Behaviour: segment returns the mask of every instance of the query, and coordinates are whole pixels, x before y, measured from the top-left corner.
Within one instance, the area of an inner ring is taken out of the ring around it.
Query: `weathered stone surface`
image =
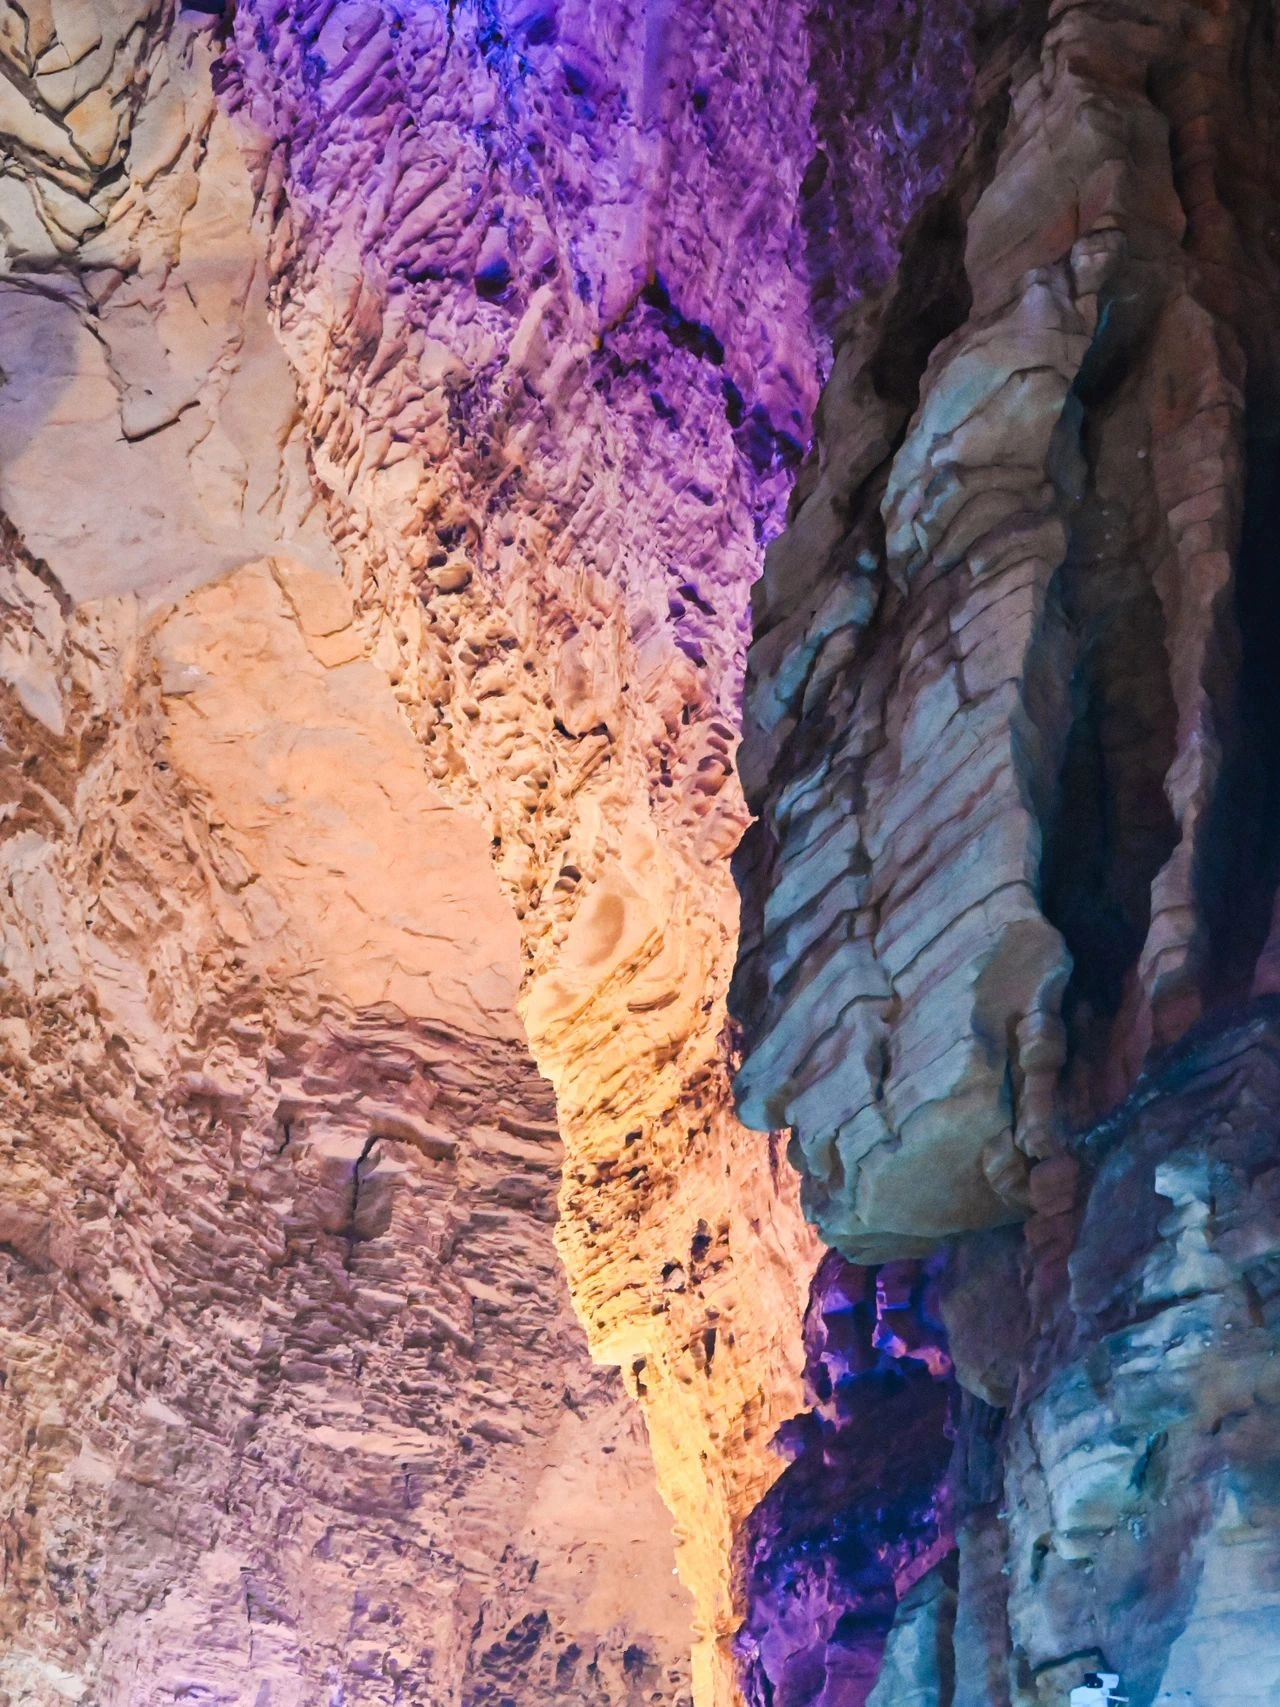
[[[63,692],[59,735],[9,703],[0,888],[3,1082],[3,1613],[0,1617],[0,1698],[15,1703],[172,1701],[499,1701],[517,1679],[529,1699],[687,1701],[688,1604],[673,1575],[674,1548],[639,1424],[615,1376],[591,1369],[552,1240],[561,1157],[553,1100],[513,1022],[519,941],[471,822],[438,800],[386,683],[361,661],[313,659],[297,582],[255,565],[147,624],[123,601],[64,616],[39,575],[15,562],[9,598],[25,594]],[[352,982],[348,953],[356,916],[407,957],[434,925],[446,939],[402,1006]],[[451,821],[431,834],[432,871],[417,871],[402,836],[429,813]],[[349,819],[374,783],[400,811]],[[359,731],[342,723],[358,689]]]
[[[886,1265],[877,1271],[860,1269],[829,1252],[815,1275],[805,1329],[807,1395],[813,1409],[784,1426],[779,1444],[793,1461],[751,1516],[743,1540],[746,1616],[736,1642],[749,1707],[860,1707],[870,1700],[906,1703],[917,1683],[944,1699],[953,1609],[954,1541],[946,1475],[950,1455],[949,1422],[955,1392],[933,1274],[919,1264]]]
[[[1269,1702],[1278,1689],[1272,1637],[1277,1610],[1276,1324],[1270,1302],[1280,1229],[1276,1216],[1273,1122],[1280,1058],[1274,1007],[1229,1028],[1197,1036],[1083,1146],[1086,1176],[1068,1284],[1039,1307],[1023,1352],[1021,1385],[1000,1434],[998,1487],[984,1509],[998,1517],[981,1567],[960,1578],[960,1615],[984,1630],[957,1668],[997,1679],[990,1692],[956,1697],[1030,1705],[1056,1701],[1093,1664],[1121,1672],[1130,1698],[1143,1704]]]
[[[759,1128],[790,1127],[807,1210],[829,1243],[863,1263],[944,1250],[938,1300],[960,1388],[946,1489],[957,1548],[938,1598],[879,1607],[880,1665],[834,1679],[866,1592],[840,1569],[843,1515],[810,1496],[805,1564],[765,1527],[785,1475],[751,1520],[753,1580],[794,1582],[796,1602],[760,1600],[743,1678],[753,1687],[762,1654],[784,1655],[772,1676],[787,1701],[1057,1707],[1090,1669],[1116,1670],[1137,1706],[1271,1701],[1276,1695],[1275,1322],[1270,1318],[1275,1024],[1280,737],[1273,659],[1280,628],[1275,571],[1280,294],[1274,31],[1253,6],[1095,2],[985,18],[965,148],[838,332],[812,456],[756,593],[740,764],[755,823],[738,858],[744,932],[731,1004],[742,1029],[739,1111]],[[866,1431],[895,1421],[867,1397]]]
[[[817,1251],[778,1155],[732,1119],[723,1005],[737,921],[725,860],[745,818],[732,764],[747,589],[807,429],[822,345],[810,318],[800,183],[816,145],[803,6],[719,7],[691,29],[664,9],[415,7],[54,5],[6,17],[0,217],[8,260],[0,341],[0,488],[12,574],[0,660],[14,732],[7,752],[5,1015],[14,1019],[12,1145],[45,1108],[25,1193],[44,1217],[111,1172],[122,1103],[152,1146],[130,1200],[137,1230],[109,1268],[146,1271],[152,1332],[178,1349],[147,1389],[179,1416],[218,1396],[207,1449],[154,1476],[154,1502],[186,1542],[138,1565],[110,1499],[151,1475],[111,1446],[100,1505],[74,1503],[57,1456],[25,1516],[30,1424],[56,1402],[71,1456],[96,1427],[131,1442],[145,1398],[97,1399],[134,1355],[103,1282],[85,1308],[110,1315],[11,1392],[12,1509],[31,1569],[13,1609],[14,1690],[148,1700],[179,1684],[256,1702],[255,1664],[276,1696],[461,1700],[675,1697],[686,1687],[662,1511],[633,1493],[638,1437],[614,1385],[590,1384],[546,1255],[548,1193],[562,1188],[561,1247],[592,1347],[640,1400],[697,1618],[696,1684],[703,1700],[731,1700],[737,1526],[781,1468],[769,1440],[801,1401],[799,1320]],[[250,1366],[257,1406],[307,1400],[278,1449],[301,1476],[327,1428],[326,1497],[353,1512],[312,1603],[298,1545],[244,1527],[276,1470],[247,1471],[242,1502],[210,1540]],[[459,1225],[489,1228],[478,1255],[524,1301],[497,1349],[450,1311],[449,1263],[413,1216],[391,1221],[367,1285],[340,1263],[343,1191],[384,1175],[422,1214],[443,1169]],[[230,1083],[240,1124],[183,1201],[206,1246],[238,1252],[232,1275],[210,1277],[247,1350],[180,1301],[152,1244],[173,1147],[190,1145],[185,1097],[222,1112]],[[435,1481],[412,1506],[366,1495],[356,1436],[398,1441],[439,1441]],[[273,1113],[278,1098],[320,1099],[333,1138],[293,1139],[328,1207],[292,1202]],[[283,1216],[316,1296],[295,1342],[272,1321]],[[499,1223],[489,1175],[461,1176],[500,1106],[519,1128],[500,1167],[516,1208]],[[107,816],[145,812],[121,878],[93,875]],[[402,1334],[451,1399],[430,1415],[396,1385]],[[588,1601],[604,1502],[635,1511],[634,1527]],[[262,1584],[239,1649],[224,1630],[227,1587],[243,1564]],[[567,1167],[558,1175],[525,1038],[555,1087]],[[60,1057],[41,1025],[77,1036],[74,1092],[43,1107]],[[53,1335],[53,1308],[35,1281],[16,1310],[25,1337]],[[310,1074],[311,1052],[372,1028],[347,1065]],[[441,1126],[428,1087],[471,1074],[469,1097]],[[62,1544],[82,1574],[42,1625]],[[82,1135],[74,1106],[100,1086],[106,1138]],[[75,1256],[61,1247],[52,1269],[79,1299]],[[361,1644],[366,1616],[389,1634],[376,1658]],[[352,1325],[366,1291],[376,1357]]]
[[[1276,1279],[1280,1241],[1273,1124],[1280,1083],[1280,1013],[1273,998],[1226,1025],[1201,1024],[1115,1114],[1076,1144],[1077,1201],[1053,1200],[1028,1223],[1017,1272],[1009,1273],[1009,1236],[985,1233],[962,1240],[947,1254],[937,1296],[892,1265],[875,1276],[828,1257],[818,1272],[807,1332],[814,1414],[789,1426],[785,1439],[797,1456],[747,1526],[748,1619],[740,1638],[747,1698],[792,1707],[1059,1706],[1090,1669],[1118,1671],[1128,1699],[1143,1706],[1273,1701],[1277,1688],[1271,1635],[1277,1614]],[[941,1415],[928,1402],[937,1385],[909,1361],[933,1358],[936,1374],[980,1372],[999,1408],[960,1391]],[[997,1316],[998,1296],[1014,1289],[1031,1307]],[[992,1384],[992,1335],[1003,1328],[1002,1376]],[[1047,1260],[1067,1220],[1070,1263]],[[971,1307],[985,1269],[991,1300],[985,1315]],[[950,1330],[942,1353],[937,1298]]]
[[[901,1598],[874,1687],[867,1698],[868,1707],[940,1707],[954,1699],[955,1669],[953,1642],[956,1596],[943,1568],[935,1567]]]
[[[134,589],[169,593],[284,547],[318,569],[336,569],[307,471],[307,451],[287,361],[268,323],[263,236],[248,172],[232,123],[219,111],[209,81],[216,50],[207,33],[179,22],[166,32],[165,7],[143,5],[46,7],[44,48],[9,44],[10,75],[22,84],[35,67],[79,51],[75,30],[90,27],[100,46],[76,60],[96,94],[115,98],[116,132],[106,160],[83,158],[74,136],[49,114],[47,81],[35,68],[28,107],[7,77],[8,119],[0,112],[0,133],[19,158],[18,174],[3,178],[7,191],[34,199],[51,229],[48,248],[9,220],[0,195],[6,264],[0,285],[0,502],[30,551],[51,564],[62,587],[78,601]],[[24,129],[58,133],[57,163],[51,141],[29,154],[20,145]],[[58,227],[49,197],[79,209],[69,234]],[[122,101],[114,85],[134,92]]]
[[[0,545],[0,1071],[3,1075],[0,1698],[22,1704],[425,1702],[434,1707],[770,1702],[776,1707],[1027,1707],[1056,1700],[1105,1659],[1140,1706],[1276,1696],[1270,1140],[1277,1049],[1264,996],[1280,987],[1280,695],[1275,684],[1278,405],[1274,43],[1266,10],[1241,3],[926,4],[496,4],[40,2],[0,25]],[[738,908],[725,861],[748,817],[734,769],[748,587],[793,481],[792,521],[758,584],[742,771],[751,803],[736,1028],[724,1025]],[[821,1264],[778,1150],[786,1126],[831,1257]],[[1152,1056],[1208,1016],[1198,1040],[1101,1127]],[[820,376],[819,448],[800,463]]]
[[[343,582],[277,560],[251,565],[187,598],[160,630],[154,646],[173,762],[206,799],[209,815],[280,906],[280,928],[302,940],[302,960],[269,965],[273,982],[288,984],[306,966],[357,1008],[389,1003],[409,1017],[452,1025],[470,1035],[516,1039],[519,941],[516,923],[493,884],[483,828],[447,801],[424,775],[421,753],[380,670],[365,657]]]
[[[817,462],[801,474],[790,529],[770,550],[756,601],[741,764],[756,823],[738,859],[745,919],[734,1003],[745,1033],[738,1108],[751,1125],[791,1128],[808,1210],[829,1242],[862,1261],[920,1252],[949,1233],[1019,1220],[1032,1203],[1028,1170],[1125,1094],[1152,1046],[1170,1043],[1206,1008],[1272,985],[1266,948],[1276,882],[1274,692],[1260,683],[1276,610],[1260,542],[1273,514],[1277,245],[1255,208],[1273,204],[1271,58],[1246,6],[1096,4],[989,19],[978,62],[970,143],[943,187],[922,208],[887,282],[846,317],[821,409]]]
[[[718,7],[693,21],[661,7],[403,11],[309,4],[240,8],[220,73],[225,101],[263,136],[255,170],[265,204],[279,210],[270,259],[278,322],[301,388],[317,473],[371,654],[387,672],[442,791],[480,816],[523,933],[521,1012],[535,1057],[554,1085],[567,1152],[558,1239],[595,1355],[619,1366],[645,1408],[661,1486],[676,1515],[682,1571],[699,1600],[698,1691],[733,1692],[727,1644],[740,1616],[730,1566],[737,1526],[781,1468],[768,1443],[801,1400],[799,1320],[817,1250],[772,1153],[731,1117],[722,1004],[736,937],[736,901],[725,863],[745,819],[733,769],[741,643],[761,536],[779,513],[815,392],[817,351],[801,258],[800,180],[813,148],[803,7]]]

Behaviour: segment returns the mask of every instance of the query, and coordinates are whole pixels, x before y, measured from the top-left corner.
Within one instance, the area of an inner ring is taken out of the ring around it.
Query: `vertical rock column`
[[[863,1264],[948,1248],[941,1297],[962,1401],[948,1490],[958,1537],[953,1634],[920,1671],[920,1607],[903,1597],[874,1701],[1048,1707],[1099,1666],[1119,1672],[1134,1703],[1264,1701],[1276,1690],[1262,1633],[1275,1618],[1273,1221],[1274,927],[1278,841],[1274,653],[1278,271],[1274,23],[1265,7],[1106,3],[987,18],[977,40],[974,139],[906,236],[899,264],[842,322],[814,460],[800,472],[789,530],[772,550],[756,596],[741,765],[755,823],[738,858],[744,934],[731,1003],[744,1032],[739,1110],[758,1127],[790,1126],[807,1209],[828,1242]],[[788,1700],[824,1700],[811,1679]]]
[[[1224,993],[1248,994],[1274,888],[1273,834],[1246,811],[1248,856],[1227,829],[1250,736],[1233,597],[1259,599],[1260,570],[1231,574],[1246,496],[1245,461],[1274,387],[1275,256],[1255,217],[1208,198],[1207,160],[1264,199],[1275,192],[1256,178],[1272,123],[1260,34],[1243,9],[1171,5],[1149,15],[1118,5],[1051,9],[1040,37],[1017,15],[986,36],[973,143],[912,227],[893,278],[849,313],[822,406],[819,457],[800,477],[792,526],[772,550],[757,594],[741,767],[758,821],[739,856],[745,923],[735,999],[746,1037],[738,1106],[754,1125],[792,1127],[809,1210],[830,1242],[865,1259],[922,1249],[944,1235],[1025,1215],[1028,1166],[1054,1152],[1065,1122],[1087,1122],[1123,1094],[1152,1044],[1168,1043]]]
[[[224,103],[261,136],[255,177],[274,224],[272,310],[299,380],[326,517],[367,636],[442,791],[480,816],[524,939],[522,1015],[536,1059],[555,1087],[566,1156],[558,1240],[595,1356],[619,1367],[645,1412],[661,1488],[677,1519],[681,1572],[698,1599],[697,1691],[704,1703],[734,1697],[727,1643],[740,1617],[730,1566],[738,1525],[782,1467],[768,1443],[802,1401],[800,1321],[817,1249],[777,1155],[732,1117],[722,1006],[736,938],[736,902],[726,861],[745,819],[733,765],[747,593],[807,432],[817,366],[796,202],[812,148],[804,8],[786,2],[716,8],[695,18],[665,8],[298,5],[240,7],[219,75]]]

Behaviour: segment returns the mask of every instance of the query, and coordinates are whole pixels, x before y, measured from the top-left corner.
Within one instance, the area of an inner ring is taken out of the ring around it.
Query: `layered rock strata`
[[[1280,1009],[1264,996],[1246,1014],[1202,1025],[1154,1066],[1123,1105],[1037,1175],[1039,1206],[1025,1227],[971,1236],[931,1261],[937,1281],[911,1284],[903,1263],[872,1271],[822,1265],[807,1332],[812,1413],[783,1436],[795,1458],[748,1525],[749,1615],[739,1642],[748,1699],[798,1707],[1058,1707],[1091,1670],[1115,1670],[1139,1707],[1213,1707],[1273,1701],[1278,1687],[1271,1635],[1277,1614],[1276,1277],[1280,1246],[1273,1114],[1280,1091]],[[1071,1255],[1046,1286],[1044,1252],[1066,1249]],[[945,1395],[952,1358],[959,1387]]]
[[[744,820],[732,762],[747,589],[806,431],[816,363],[797,211],[803,165],[811,157],[807,40],[798,6],[717,7],[690,26],[664,8],[441,9],[307,5],[239,9],[219,72],[224,102],[260,133],[254,174],[276,224],[271,256],[276,319],[300,382],[323,501],[368,638],[443,790],[481,815],[523,935],[523,1018],[536,1059],[554,1084],[567,1155],[558,1239],[595,1355],[618,1367],[645,1408],[661,1487],[676,1516],[683,1573],[699,1600],[695,1681],[704,1699],[733,1695],[727,1644],[739,1617],[730,1564],[738,1525],[781,1467],[768,1442],[801,1400],[799,1324],[816,1249],[777,1161],[733,1120],[726,1083],[723,998],[736,934],[736,900],[724,863]]]
[[[729,1567],[741,1522],[779,1470],[771,1436],[802,1401],[800,1321],[816,1252],[774,1155],[741,1130],[728,1108],[722,1004],[737,928],[724,861],[746,821],[733,767],[747,593],[805,440],[835,294],[882,281],[912,210],[943,183],[973,123],[972,65],[985,14],[972,5],[884,7],[857,29],[844,7],[770,0],[679,14],[663,4],[624,8],[587,0],[535,7],[357,8],[313,1],[238,9],[218,73],[223,102],[260,133],[254,179],[273,218],[273,310],[297,374],[330,529],[357,593],[361,623],[445,791],[486,815],[496,864],[523,927],[524,1017],[534,1054],[554,1084],[569,1157],[558,1238],[595,1355],[620,1366],[646,1409],[662,1487],[677,1516],[683,1570],[700,1602],[699,1690],[733,1694],[728,1642],[742,1611]]]
[[[1280,1229],[1276,1216],[1274,1110],[1279,1092],[1275,1001],[1250,1018],[1200,1030],[1079,1146],[1079,1208],[1068,1216],[1074,1243],[1065,1284],[1035,1305],[1025,1339],[1007,1290],[970,1294],[947,1309],[960,1376],[974,1352],[988,1361],[986,1391],[998,1410],[976,1401],[961,1429],[952,1483],[958,1521],[958,1592],[954,1630],[923,1695],[891,1693],[888,1699],[1036,1707],[1061,1702],[1090,1669],[1118,1671],[1130,1699],[1143,1707],[1271,1702],[1278,1688],[1272,1637],[1277,1611],[1275,1276]],[[1029,1222],[1029,1246],[1061,1233],[1062,1211]],[[1003,1370],[991,1370],[989,1347],[1003,1345]]]
[[[1262,1653],[1275,1618],[1273,1215],[1277,843],[1274,651],[1277,335],[1275,31],[1268,12],[1249,6],[1083,4],[989,16],[976,36],[972,128],[941,192],[923,201],[887,279],[843,318],[812,457],[756,594],[741,764],[755,823],[738,858],[744,937],[731,1001],[742,1031],[739,1108],[752,1125],[790,1128],[807,1210],[831,1245],[862,1264],[939,1253],[941,1306],[959,1387],[946,1496],[958,1547],[931,1579],[901,1597],[877,1674],[835,1678],[837,1607],[822,1599],[817,1665],[779,1607],[764,1605],[754,1653],[784,1655],[774,1702],[1048,1707],[1096,1668],[1116,1670],[1139,1705],[1272,1700],[1278,1685]],[[842,1534],[834,1513],[813,1533],[805,1580],[839,1581]],[[765,1501],[756,1577],[785,1574],[785,1547],[770,1555]],[[893,1413],[866,1393],[859,1425],[870,1433]],[[842,1604],[855,1618],[867,1591],[851,1580]]]
[[[531,1699],[688,1701],[688,1605],[674,1580],[670,1524],[658,1502],[642,1432],[615,1376],[591,1369],[552,1240],[561,1155],[550,1088],[535,1070],[514,1018],[519,941],[486,862],[483,832],[431,789],[387,685],[363,656],[332,579],[284,563],[251,565],[150,624],[125,600],[64,613],[39,568],[10,541],[10,628],[49,648],[59,698],[36,718],[7,703],[3,864],[3,1347],[4,1520],[0,1698],[17,1703],[219,1701],[495,1702],[519,1688]]]
[[[1271,34],[1248,7],[1106,5],[1010,13],[987,30],[977,76],[972,140],[943,189],[922,207],[891,280],[848,314],[822,404],[819,453],[800,475],[791,521],[758,586],[741,767],[758,821],[739,856],[745,921],[735,1001],[745,1035],[738,1103],[751,1124],[792,1127],[809,1209],[828,1241],[862,1260],[915,1253],[949,1234],[1025,1215],[1030,1167],[1125,1094],[1150,1048],[1169,1044],[1204,1010],[1271,985],[1270,917],[1276,882],[1273,698],[1257,665],[1275,617],[1262,541],[1273,509],[1277,247],[1263,208],[1275,206]]]
[[[555,1188],[544,1088],[523,1047],[551,1078],[566,1146],[560,1244],[596,1357],[618,1366],[643,1405],[682,1570],[695,1591],[701,1699],[732,1699],[728,1646],[740,1611],[730,1569],[737,1527],[782,1466],[768,1442],[800,1402],[805,1291],[817,1254],[791,1180],[729,1111],[723,1012],[737,900],[724,868],[745,816],[732,769],[744,604],[810,417],[821,345],[810,280],[840,254],[813,214],[866,155],[862,128],[842,117],[838,79],[903,83],[854,43],[810,36],[804,7],[717,7],[691,27],[662,7],[50,4],[12,8],[4,21],[0,497],[6,519],[8,1142],[26,1155],[15,1207],[11,1504],[25,1585],[11,1603],[12,1693],[134,1698],[180,1685],[244,1699],[260,1661],[266,1687],[350,1698],[595,1688],[611,1700],[684,1687],[672,1655],[675,1601],[640,1587],[570,1614],[553,1554],[590,1575],[600,1497],[630,1502],[637,1440],[609,1386],[586,1381],[545,1256],[547,1193]],[[244,1526],[276,1471],[252,1473],[217,1534],[225,1455],[252,1374],[254,1406],[284,1410],[282,1454],[315,1450],[310,1431],[336,1429],[328,1460],[339,1507],[344,1444],[433,1434],[448,1465],[403,1508],[350,1495],[368,1537],[364,1566],[343,1528],[323,1608],[306,1603],[293,1538],[269,1556]],[[426,1231],[427,1199],[493,1230],[528,1291],[491,1351]],[[32,1224],[83,1196],[88,1220],[111,1222],[108,1266],[184,1369],[97,1399],[131,1373],[128,1313],[70,1242],[26,1275]],[[109,1545],[113,1492],[147,1478],[183,1545],[147,1563]],[[210,1405],[207,1447],[137,1471],[125,1446],[153,1400],[185,1419]],[[199,1229],[218,1312],[149,1255],[163,1215]],[[383,1174],[405,1182],[376,1254],[340,1218]],[[114,1216],[93,1208],[146,1134],[126,1253]],[[398,1339],[454,1395],[446,1415],[398,1391]],[[276,1112],[304,1094],[292,1154],[325,1202],[294,1204]],[[277,1297],[278,1244],[302,1250],[308,1305],[302,1327]],[[222,1633],[226,1583],[246,1569],[260,1583],[239,1649]],[[181,1205],[161,1193],[193,1120],[209,1152]],[[67,1334],[55,1365],[29,1348],[51,1336],[62,1285],[100,1331]],[[476,1545],[449,1489],[505,1453],[511,1481],[481,1476]],[[144,809],[125,877],[82,864]],[[664,1521],[637,1506],[637,1583],[666,1555]],[[358,1350],[358,1295],[383,1292],[379,1361]],[[454,1179],[471,1151],[508,1157],[503,1186]],[[438,1086],[475,1074],[442,1133],[427,1118]],[[330,1620],[391,1637],[346,1664]],[[53,1580],[60,1546],[80,1573],[47,1606],[32,1584]],[[898,136],[888,179],[905,191],[918,169]],[[368,1286],[338,1260],[349,1242],[380,1277]],[[816,40],[830,85],[815,109],[808,92]],[[565,1470],[565,1530],[553,1535],[551,1485]],[[58,1412],[39,1471],[31,1457],[47,1406]],[[82,1447],[103,1499],[78,1503]],[[74,1031],[67,1097],[48,1097]],[[214,1263],[219,1236],[239,1252],[234,1278]]]

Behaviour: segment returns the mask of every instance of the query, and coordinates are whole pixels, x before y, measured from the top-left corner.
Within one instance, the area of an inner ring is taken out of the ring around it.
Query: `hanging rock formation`
[[[758,594],[742,767],[761,819],[740,856],[748,912],[736,1001],[746,1035],[739,1104],[756,1125],[793,1125],[810,1205],[825,1236],[851,1254],[881,1255],[1026,1213],[1028,1163],[1053,1151],[1058,1114],[1080,1126],[1119,1100],[1152,1046],[1171,1042],[1207,1007],[1270,985],[1268,930],[1275,870],[1268,740],[1273,692],[1254,686],[1271,612],[1261,554],[1272,485],[1275,253],[1262,215],[1271,187],[1248,162],[1270,158],[1269,35],[1247,9],[1170,5],[1156,18],[1112,6],[1062,9],[1027,47],[1028,17],[1014,11],[988,41],[973,138],[946,188],[922,209],[891,281],[847,316],[822,408],[820,457],[800,475],[791,528],[773,548]]]
[[[732,1000],[743,1034],[738,1106],[751,1125],[789,1128],[807,1210],[829,1244],[861,1264],[939,1254],[941,1314],[961,1389],[945,1495],[959,1546],[931,1590],[902,1594],[877,1685],[800,1663],[807,1638],[792,1630],[774,1706],[1049,1707],[1103,1665],[1138,1705],[1273,1701],[1276,1600],[1274,1247],[1277,775],[1275,543],[1280,304],[1275,23],[1268,6],[1106,3],[994,12],[975,21],[972,127],[943,188],[922,202],[891,270],[841,321],[817,439],[757,592],[740,763],[756,821],[738,854],[744,933]],[[806,1580],[837,1581],[848,1551],[835,1517],[810,1538]],[[848,1405],[871,1436],[888,1402],[850,1388]],[[846,1611],[852,1629],[866,1586],[852,1585]]]

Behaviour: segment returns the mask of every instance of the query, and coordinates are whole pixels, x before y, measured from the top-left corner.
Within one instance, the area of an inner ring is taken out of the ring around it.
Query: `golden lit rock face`
[[[260,562],[148,616],[127,599],[65,612],[13,543],[5,580],[13,638],[44,643],[61,717],[38,720],[8,698],[0,900],[4,1310],[3,1491],[7,1541],[0,1639],[0,1689],[23,1704],[91,1700],[129,1707],[203,1690],[229,1701],[482,1701],[523,1687],[546,1699],[687,1701],[689,1603],[673,1575],[674,1548],[638,1418],[615,1375],[591,1369],[551,1239],[562,1156],[550,1089],[532,1066],[510,1004],[518,939],[471,820],[438,800],[383,679],[342,641],[340,585]],[[414,984],[418,1013],[364,991],[353,976],[349,940],[390,945],[407,980],[424,933],[455,913],[462,922]],[[425,876],[401,829],[432,813],[449,824]]]
[[[682,1574],[699,1604],[695,1684],[703,1702],[735,1697],[726,1640],[739,1622],[732,1573],[736,1529],[781,1467],[770,1439],[801,1403],[799,1323],[817,1253],[786,1170],[730,1113],[723,1006],[738,924],[727,860],[746,820],[733,766],[747,595],[813,397],[815,358],[793,227],[800,168],[808,153],[805,34],[799,8],[735,8],[679,33],[658,12],[615,18],[587,5],[561,11],[547,58],[512,27],[495,43],[471,18],[404,13],[401,37],[383,39],[375,11],[300,10],[254,29],[242,13],[226,63],[228,98],[262,133],[255,174],[280,216],[271,249],[275,314],[298,381],[326,509],[372,657],[383,666],[441,788],[487,822],[495,866],[521,925],[525,972],[520,1009],[535,1058],[554,1086],[567,1155],[557,1242],[595,1355],[620,1367],[644,1407],[661,1487],[676,1519]],[[704,123],[698,97],[730,72],[751,93]],[[497,168],[538,135],[537,171]],[[308,67],[318,52],[332,75],[317,86]],[[743,201],[741,183],[750,174],[769,189]]]
[[[364,657],[343,582],[276,560],[252,565],[188,597],[161,630],[155,644],[174,764],[208,801],[210,814],[279,907],[281,929],[299,940],[300,959],[291,966],[285,949],[271,976],[282,983],[306,969],[357,1008],[387,1002],[411,1018],[447,1023],[475,1036],[519,1037],[514,1008],[519,972],[519,936],[494,879],[482,830],[472,817],[448,805],[425,776],[420,750],[401,716],[382,672]]]
[[[232,1703],[418,1702],[687,1701],[691,1623],[698,1700],[732,1702],[733,1552],[740,1523],[781,1467],[769,1440],[801,1403],[799,1318],[817,1252],[775,1148],[731,1117],[723,1001],[737,925],[726,861],[745,819],[733,767],[746,592],[816,386],[790,214],[808,145],[799,8],[746,8],[677,37],[658,17],[611,20],[563,15],[564,43],[539,73],[556,110],[529,111],[470,20],[342,6],[262,24],[244,7],[230,36],[165,10],[57,6],[14,22],[1,47],[24,82],[21,169],[0,191],[8,264],[0,339],[0,501],[5,509],[0,1031],[4,1052],[4,1509],[9,1528],[0,1696],[138,1707],[202,1689]],[[542,126],[556,160],[544,187],[492,154],[495,112],[511,139]],[[705,112],[700,90],[731,72],[782,108]],[[770,196],[742,202],[719,155],[769,170]],[[70,110],[95,127],[45,151],[36,132]],[[578,79],[602,82],[598,135],[573,106]],[[320,118],[305,111],[316,55],[329,72]],[[675,183],[666,128],[688,159]]]

